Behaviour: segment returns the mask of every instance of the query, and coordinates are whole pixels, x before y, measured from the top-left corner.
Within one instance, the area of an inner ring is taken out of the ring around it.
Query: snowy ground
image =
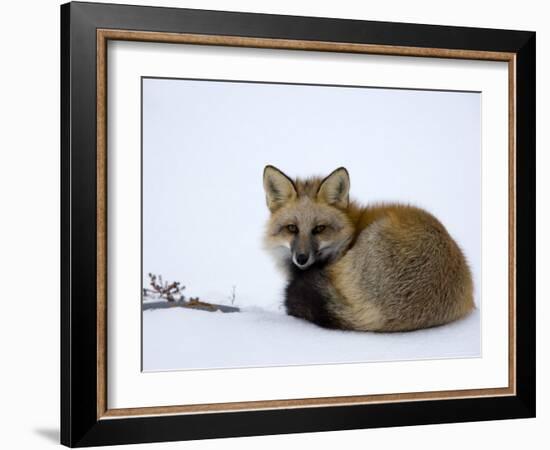
[[[478,309],[465,319],[441,327],[404,333],[374,333],[328,330],[279,312],[247,307],[238,313],[209,312],[179,308],[172,309],[145,311],[143,315],[143,371],[156,371],[184,369],[254,367],[401,360],[470,357],[480,357],[480,317]]]

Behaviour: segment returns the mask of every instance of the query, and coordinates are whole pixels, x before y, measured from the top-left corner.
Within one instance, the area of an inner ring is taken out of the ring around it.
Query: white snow
[[[480,315],[478,309],[462,320],[439,327],[403,333],[381,333],[328,330],[282,313],[255,308],[248,308],[236,313],[209,312],[179,308],[152,310],[143,312],[143,370],[147,371],[300,365],[424,359],[480,357]]]

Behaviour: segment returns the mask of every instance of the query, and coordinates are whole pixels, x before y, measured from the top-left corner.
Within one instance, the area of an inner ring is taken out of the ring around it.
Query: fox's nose
[[[301,253],[303,254],[299,254],[296,256],[296,260],[299,265],[304,265],[308,261],[309,257],[308,255]]]

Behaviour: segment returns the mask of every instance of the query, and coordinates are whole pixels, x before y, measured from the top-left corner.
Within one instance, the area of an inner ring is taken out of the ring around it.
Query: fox
[[[263,184],[269,216],[265,230],[264,247],[273,255],[278,266],[285,275],[284,306],[287,314],[329,329],[382,332],[412,331],[446,324],[466,316],[475,308],[472,275],[464,254],[442,223],[426,210],[404,203],[378,203],[364,206],[349,197],[350,177],[346,168],[340,167],[325,177],[291,178],[274,166],[268,164],[263,170]]]

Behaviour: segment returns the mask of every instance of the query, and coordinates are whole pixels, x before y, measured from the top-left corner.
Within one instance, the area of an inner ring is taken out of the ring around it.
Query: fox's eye
[[[326,226],[324,225],[318,225],[312,229],[312,234],[315,234],[313,235],[321,233],[326,229]]]
[[[297,226],[293,224],[289,224],[288,226],[287,224],[287,230],[291,233],[296,234],[298,232],[298,228]]]

